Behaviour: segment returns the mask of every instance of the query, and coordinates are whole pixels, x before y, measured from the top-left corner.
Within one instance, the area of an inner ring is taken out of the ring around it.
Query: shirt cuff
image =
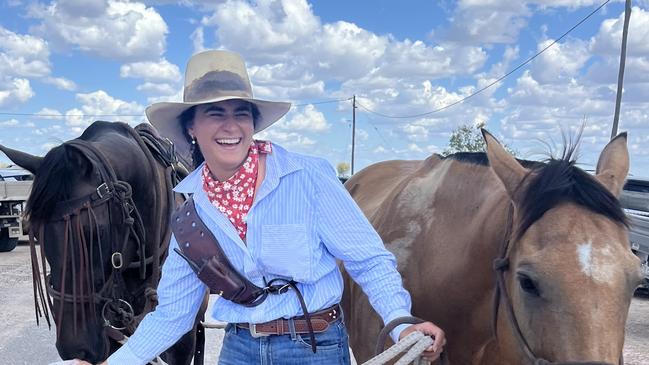
[[[398,318],[412,316],[411,312],[401,309],[403,310],[398,310],[391,312],[389,316],[385,320],[386,325],[393,320]],[[390,335],[396,345],[399,339],[399,336],[403,330],[411,324],[401,324],[394,328],[390,333]]]
[[[147,364],[148,360],[143,360],[134,352],[132,350],[127,342],[107,359],[107,365],[143,365]]]
[[[412,325],[413,324],[402,324],[396,327],[395,328],[395,329],[391,331],[390,335],[396,345],[397,341],[398,343],[399,337],[400,335],[403,330]]]

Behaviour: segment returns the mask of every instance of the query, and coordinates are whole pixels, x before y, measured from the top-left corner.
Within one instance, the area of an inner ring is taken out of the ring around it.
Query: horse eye
[[[518,278],[519,284],[522,290],[527,293],[534,296],[540,296],[540,294],[539,290],[535,281],[526,275],[520,274],[519,273]]]

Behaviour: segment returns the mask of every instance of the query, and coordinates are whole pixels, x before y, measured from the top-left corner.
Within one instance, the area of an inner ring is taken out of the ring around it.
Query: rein
[[[514,208],[512,202],[508,209],[507,228],[503,244],[501,245],[499,257],[493,260],[493,266],[496,276],[496,284],[492,317],[492,324],[494,335],[497,338],[497,326],[499,307],[502,298],[506,315],[520,349],[523,351],[530,364],[537,365],[614,365],[606,362],[588,361],[577,361],[553,362],[536,356],[530,347],[523,334],[516,317],[511,298],[507,291],[504,275],[510,266],[509,256],[509,252],[513,231],[513,222]],[[620,355],[619,365],[623,365],[623,356]]]

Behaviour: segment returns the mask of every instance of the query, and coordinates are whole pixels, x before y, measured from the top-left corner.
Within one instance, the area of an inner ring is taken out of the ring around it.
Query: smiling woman
[[[346,325],[340,308],[343,286],[337,260],[341,260],[376,304],[374,308],[386,323],[396,318],[410,315],[410,298],[396,269],[395,258],[384,247],[380,239],[339,181],[332,166],[322,159],[292,153],[273,143],[253,139],[253,135],[274,123],[289,110],[290,103],[265,101],[254,98],[244,61],[239,55],[226,51],[206,51],[193,56],[186,68],[184,102],[155,103],[147,109],[147,116],[162,134],[171,138],[179,152],[192,161],[195,170],[176,187],[174,191],[191,195],[187,205],[195,208],[175,212],[169,255],[163,267],[158,293],[159,303],[154,312],[146,316],[128,342],[107,360],[110,365],[146,363],[186,332],[208,287],[223,297],[214,304],[212,316],[228,324],[219,362],[225,365],[260,363],[291,364],[350,364]],[[392,333],[394,341],[416,329],[433,336],[437,340],[423,355],[432,361],[439,356],[445,341],[443,331],[430,321],[415,325],[397,327]],[[222,253],[193,255],[199,246],[214,251],[216,245]],[[252,300],[229,294],[242,292],[251,287]],[[239,285],[245,286],[240,292],[228,290]]]

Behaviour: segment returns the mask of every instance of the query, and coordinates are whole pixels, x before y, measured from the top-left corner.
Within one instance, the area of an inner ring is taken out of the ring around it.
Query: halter
[[[606,362],[584,361],[553,362],[536,356],[530,347],[524,336],[516,318],[512,302],[506,288],[504,274],[510,268],[509,251],[513,230],[513,214],[514,210],[513,203],[508,207],[508,212],[506,238],[501,246],[499,257],[493,260],[493,268],[496,274],[496,284],[492,317],[492,325],[495,337],[497,334],[497,324],[500,300],[501,296],[505,307],[505,312],[515,338],[530,364],[537,365],[615,365]],[[623,365],[623,356],[620,355],[619,365]]]
[[[164,235],[154,229],[154,236],[148,239],[155,244],[147,253],[147,239],[144,224],[132,197],[132,190],[129,183],[118,179],[114,170],[102,152],[88,142],[79,139],[66,142],[66,146],[76,149],[89,160],[100,176],[100,183],[93,192],[85,196],[58,203],[50,223],[63,221],[64,226],[63,249],[63,265],[60,290],[54,289],[46,269],[44,246],[44,224],[40,224],[39,237],[41,252],[41,263],[37,260],[34,232],[30,227],[30,242],[36,319],[43,315],[50,326],[48,310],[53,313],[53,299],[73,304],[74,332],[78,318],[86,323],[86,306],[89,306],[91,318],[96,318],[95,306],[101,305],[101,317],[110,337],[118,341],[124,336],[120,331],[127,329],[132,332],[143,316],[154,308],[157,302],[156,286],[159,280],[160,265],[166,253],[170,232],[167,222],[169,212],[162,210],[160,198],[153,199],[154,224],[164,228]],[[173,207],[173,193],[169,187],[173,186],[187,170],[180,168],[171,143],[164,145],[150,130],[139,129],[139,135],[132,128],[127,128],[144,153],[155,178],[151,187],[156,197],[161,189],[156,164],[165,167],[166,198],[169,208]],[[117,225],[120,229],[118,237],[112,237],[112,230],[108,228],[108,239],[110,243],[110,273],[107,278],[101,269],[102,286],[98,292],[94,289],[93,251],[96,245],[100,262],[104,263],[102,237],[95,210],[104,205],[108,211],[109,226]],[[139,278],[145,281],[134,293],[127,289],[123,274],[127,269],[139,269]],[[143,311],[137,317],[129,300],[142,296],[146,299]],[[130,240],[136,243],[136,260],[128,260]],[[87,240],[81,221],[83,215],[87,218],[90,233]],[[57,337],[59,336],[63,314],[62,304],[57,317]],[[66,279],[69,265],[72,278],[72,290],[66,290]],[[43,291],[39,266],[43,267],[42,275],[46,287]],[[151,265],[151,270],[147,279],[147,265]],[[81,307],[79,318],[77,315],[77,306]],[[155,159],[149,149],[155,152]],[[68,256],[72,257],[68,266]]]

